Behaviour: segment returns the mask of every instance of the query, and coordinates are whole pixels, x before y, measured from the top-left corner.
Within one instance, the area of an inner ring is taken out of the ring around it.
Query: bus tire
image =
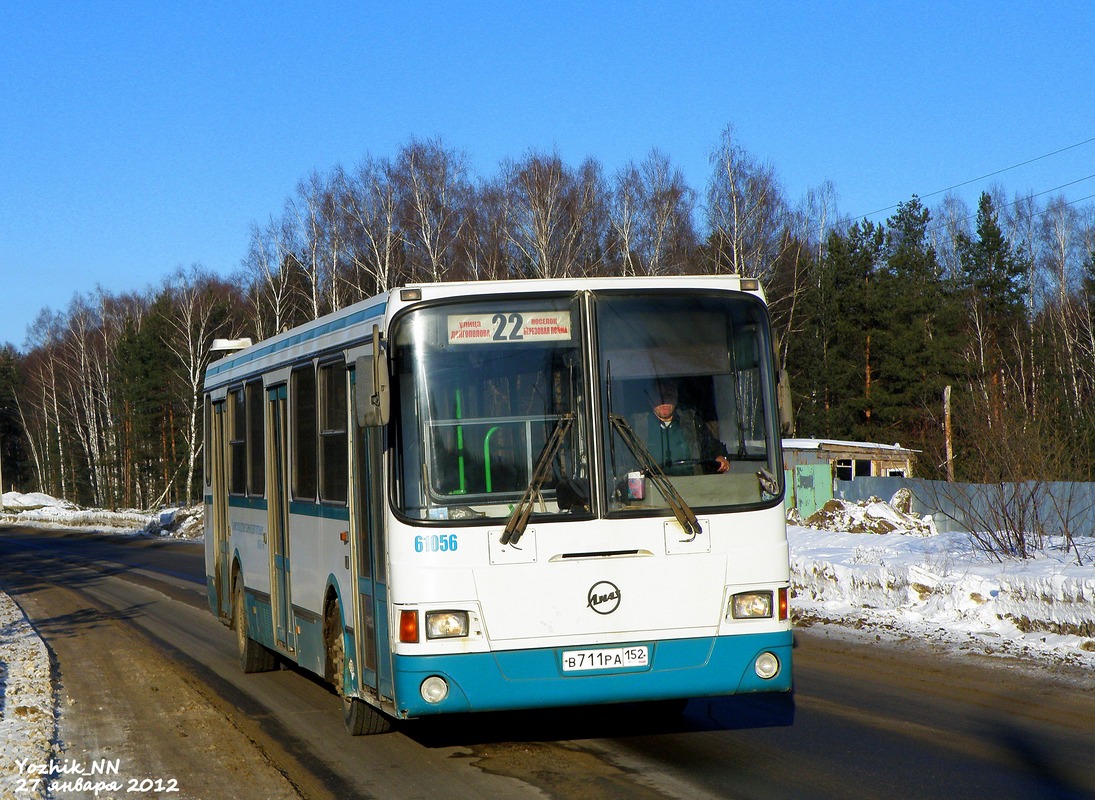
[[[391,720],[379,710],[359,698],[348,698],[343,696],[343,721],[349,733],[355,736],[387,733],[391,728]]]
[[[242,581],[237,580],[235,586],[233,608],[233,627],[236,633],[237,646],[240,668],[245,673],[253,673],[273,670],[276,666],[276,655],[250,637],[248,629],[248,621]]]
[[[342,701],[342,713],[344,725],[349,733],[354,736],[383,734],[391,730],[391,720],[378,709],[360,698],[347,696],[344,682],[346,657],[345,652],[345,637],[337,606],[330,603],[325,618],[327,656],[327,677]]]

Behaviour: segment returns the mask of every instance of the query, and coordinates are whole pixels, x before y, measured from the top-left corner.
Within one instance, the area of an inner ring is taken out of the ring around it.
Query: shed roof
[[[902,455],[921,452],[910,448],[906,448],[897,443],[890,445],[878,443],[849,441],[829,439],[786,438],[781,442],[784,450],[821,450],[826,449],[871,451],[875,452],[888,451],[895,455]]]

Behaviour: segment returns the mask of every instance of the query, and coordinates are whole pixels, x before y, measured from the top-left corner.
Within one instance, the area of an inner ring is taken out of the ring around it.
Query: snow
[[[792,581],[792,610],[797,625],[829,624],[931,641],[961,652],[1017,657],[1033,664],[1065,663],[1095,668],[1095,534],[1075,541],[1075,550],[1063,551],[1062,542],[1052,541],[1034,559],[997,562],[962,533],[938,533],[931,519],[909,514],[908,497],[899,492],[887,502],[876,499],[857,504],[834,500],[805,521],[792,515],[788,528]],[[11,797],[21,778],[34,778],[33,766],[48,766],[57,723],[52,678],[47,649],[17,605],[0,591],[0,797]],[[3,494],[0,524],[196,539],[203,537],[203,507],[175,508],[154,512],[87,510],[41,494]],[[19,792],[18,797],[45,797],[44,783],[36,792]]]
[[[0,681],[2,685],[2,708],[0,712],[0,797],[45,797],[44,787],[33,784],[37,776],[32,765],[49,762],[56,723],[53,686],[48,654],[44,643],[27,620],[19,606],[5,594],[0,593]],[[23,788],[37,790],[23,792]]]
[[[792,580],[792,609],[799,624],[832,623],[939,642],[958,649],[1041,661],[1095,666],[1095,537],[1078,538],[1067,551],[1063,540],[1050,539],[1036,557],[1023,561],[994,559],[962,532],[937,532],[931,519],[908,514],[908,499],[902,491],[887,503],[876,498],[856,504],[833,500],[808,519],[788,526]]]
[[[3,494],[0,504],[0,524],[50,528],[70,528],[112,534],[127,534],[192,539],[202,538],[203,533],[203,507],[199,505],[188,507],[175,507],[153,512],[129,510],[82,509],[70,503],[39,493],[24,494],[11,492]]]

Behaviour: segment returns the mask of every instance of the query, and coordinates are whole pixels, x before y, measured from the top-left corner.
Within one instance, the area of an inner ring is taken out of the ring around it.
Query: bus
[[[452,713],[652,701],[681,707],[690,698],[792,690],[792,644],[779,393],[768,310],[758,280],[734,276],[671,276],[420,284],[396,288],[212,361],[205,373],[205,550],[209,608],[234,631],[242,670],[267,671],[285,660],[326,679],[341,698],[345,724],[352,734],[383,733],[396,720]]]

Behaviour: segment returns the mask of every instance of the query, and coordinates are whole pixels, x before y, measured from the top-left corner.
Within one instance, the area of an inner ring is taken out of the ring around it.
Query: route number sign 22
[[[485,314],[471,314],[449,315],[447,319],[447,339],[450,344],[490,344],[570,340],[572,336],[570,311],[521,312],[497,312]]]

